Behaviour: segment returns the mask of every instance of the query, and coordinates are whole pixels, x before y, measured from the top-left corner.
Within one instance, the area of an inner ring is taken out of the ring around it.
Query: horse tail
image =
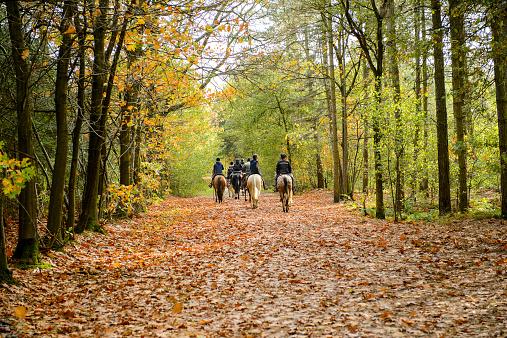
[[[288,181],[286,176],[283,177],[284,185],[285,194],[288,194]]]
[[[217,190],[218,198],[221,203],[223,196],[222,188],[221,190],[222,181],[221,177],[218,177]]]

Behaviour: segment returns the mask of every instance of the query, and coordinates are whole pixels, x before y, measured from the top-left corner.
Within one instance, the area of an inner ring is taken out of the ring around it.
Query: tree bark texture
[[[451,0],[449,4],[450,31],[451,39],[452,78],[453,90],[453,108],[455,121],[456,139],[455,150],[458,156],[458,165],[459,169],[458,174],[459,178],[458,193],[458,207],[459,211],[464,212],[468,209],[467,179],[467,167],[466,163],[467,151],[467,146],[465,141],[466,125],[466,116],[464,109],[466,92],[466,57],[467,57],[465,40],[464,25],[464,7],[459,0]]]
[[[4,215],[3,213],[4,209],[4,205],[5,195],[0,191],[0,284],[5,282],[6,283],[11,283],[14,281],[12,277],[12,271],[8,267],[7,257],[5,236]]]
[[[403,211],[404,199],[404,175],[403,164],[404,152],[403,125],[401,107],[400,71],[399,70],[397,54],[398,54],[396,39],[395,19],[394,0],[390,0],[389,7],[389,18],[387,26],[389,40],[389,60],[392,86],[394,89],[394,100],[395,110],[394,114],[395,122],[395,155],[396,159],[395,164],[395,169],[396,177],[395,186],[394,215],[395,221],[398,221],[402,211]]]
[[[337,42],[338,48],[337,59],[339,63],[340,84],[339,86],[341,97],[341,106],[342,128],[342,137],[341,141],[342,151],[342,171],[341,180],[342,184],[341,191],[342,195],[353,195],[349,190],[349,170],[348,166],[349,158],[348,131],[348,106],[347,101],[348,97],[345,64],[346,63],[343,45],[343,36],[341,35]]]
[[[63,246],[64,242],[64,235],[62,221],[64,198],[64,191],[67,165],[68,145],[67,101],[68,84],[69,80],[68,72],[72,46],[72,41],[71,34],[65,32],[72,26],[73,8],[71,1],[68,0],[64,2],[63,11],[63,16],[60,26],[60,33],[62,37],[62,44],[60,45],[57,63],[57,68],[55,92],[55,110],[57,130],[55,162],[51,186],[50,199],[47,224],[48,229],[47,246],[59,248]]]
[[[420,37],[421,33],[421,7],[420,0],[416,0],[414,6],[414,40],[415,48],[414,52],[415,74],[415,90],[416,106],[415,104],[416,116],[419,118],[421,111],[421,41]],[[414,202],[416,201],[417,191],[417,182],[420,177],[420,166],[418,165],[419,159],[419,155],[421,124],[419,120],[418,120],[415,127],[416,127],[414,135],[413,144],[414,149],[413,158],[414,168],[412,174],[411,185]]]
[[[327,33],[328,53],[330,85],[330,91],[331,99],[330,97],[331,109],[332,139],[333,163],[333,169],[334,203],[339,203],[341,196],[342,186],[341,165],[338,142],[337,125],[336,90],[334,59],[334,41],[332,27],[332,20],[331,16],[328,12],[325,18],[326,32]]]
[[[75,209],[77,174],[79,158],[81,131],[84,118],[85,106],[85,74],[86,70],[85,47],[87,25],[84,13],[83,15],[83,22],[82,24],[76,7],[74,10],[74,23],[78,36],[79,77],[77,82],[78,86],[77,99],[77,115],[75,124],[72,133],[72,156],[69,177],[68,193],[69,203],[67,221],[67,229],[71,229],[74,230],[75,220]]]
[[[443,37],[444,31],[441,19],[441,4],[440,0],[432,0],[431,3],[432,12],[434,57],[434,73],[435,89],[436,111],[437,133],[438,164],[439,194],[439,214],[442,216],[451,212],[450,182],[449,175],[448,131],[447,118],[445,80],[444,73]]]
[[[31,109],[29,93],[29,82],[30,72],[25,52],[25,48],[21,17],[18,5],[18,2],[6,2],[7,12],[12,49],[13,61],[16,77],[16,107],[18,119],[18,142],[19,158],[29,158],[33,161],[34,157],[32,122]],[[35,180],[30,180],[22,190],[19,196],[19,233],[17,246],[13,256],[14,258],[22,260],[29,264],[38,264],[40,261],[38,231],[37,230],[37,210]]]
[[[491,28],[493,35],[493,50],[494,72],[498,121],[500,162],[501,174],[500,181],[501,195],[501,217],[507,220],[507,91],[506,87],[507,77],[507,65],[506,61],[507,53],[506,43],[507,25],[507,8],[499,6],[498,13],[494,13],[491,22]]]
[[[93,30],[94,50],[94,58],[92,70],[92,81],[89,134],[87,175],[82,205],[82,209],[76,229],[76,233],[81,233],[87,228],[93,230],[99,230],[99,226],[97,216],[97,196],[100,173],[101,159],[101,149],[104,142],[103,114],[103,102],[104,84],[106,80],[107,68],[105,60],[105,39],[107,23],[106,21],[109,4],[109,0],[100,0],[99,5],[100,14],[95,18]]]

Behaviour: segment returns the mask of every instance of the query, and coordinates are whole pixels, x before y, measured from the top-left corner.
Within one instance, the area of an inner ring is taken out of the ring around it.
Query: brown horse
[[[225,191],[226,185],[226,180],[224,176],[222,175],[217,175],[213,180],[214,194],[215,198],[215,202],[221,203],[223,200],[223,196]]]
[[[293,192],[292,191],[292,178],[288,175],[283,174],[285,175],[280,175],[277,179],[277,190],[280,194],[280,198],[282,203],[283,212],[289,212],[289,209],[292,203]]]

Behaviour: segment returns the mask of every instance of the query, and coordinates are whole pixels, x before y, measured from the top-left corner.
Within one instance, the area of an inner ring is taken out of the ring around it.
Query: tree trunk
[[[388,22],[389,48],[389,56],[390,70],[393,89],[394,87],[395,131],[395,151],[396,161],[395,165],[396,179],[395,186],[394,215],[395,221],[398,221],[402,211],[403,211],[404,193],[404,178],[402,166],[404,154],[404,142],[402,134],[403,132],[403,122],[401,118],[401,94],[399,69],[397,57],[396,31],[395,26],[394,0],[391,0],[389,4],[389,18]]]
[[[317,131],[318,129],[318,119],[316,118],[315,117],[313,129],[314,127],[314,139],[316,150],[316,159],[315,157],[316,162],[317,182],[317,188],[321,188],[320,189],[324,188],[324,174],[322,160],[320,153],[321,148],[319,136]]]
[[[428,149],[428,102],[428,76],[427,55],[427,51],[425,47],[422,54],[422,90],[421,94],[422,98],[423,124],[423,149]],[[420,185],[421,191],[425,192],[426,197],[429,197],[429,186],[428,157],[426,153],[422,161],[423,163],[423,167],[422,171],[423,175]],[[425,6],[426,0],[421,0],[421,23],[422,41],[424,46],[426,46],[426,25]]]
[[[336,107],[336,87],[335,80],[334,57],[334,52],[333,54],[334,47],[331,16],[328,12],[326,17],[324,13],[322,15],[327,35],[328,67],[328,73],[330,84],[330,88],[329,92],[330,98],[329,103],[331,104],[330,109],[331,116],[332,136],[333,167],[334,204],[340,202],[342,184],[341,179],[341,167],[338,143]]]
[[[449,175],[448,131],[447,120],[446,97],[444,73],[443,38],[444,30],[442,26],[441,15],[441,4],[440,0],[431,0],[432,13],[433,33],[434,57],[434,74],[435,88],[436,110],[437,132],[438,163],[439,177],[439,214],[442,216],[451,212],[450,184]]]
[[[85,74],[86,70],[85,47],[85,43],[87,26],[85,18],[87,16],[83,14],[83,24],[82,26],[77,9],[75,7],[74,12],[75,15],[74,22],[78,36],[78,44],[79,48],[78,52],[79,58],[79,75],[77,83],[78,84],[77,103],[78,108],[76,120],[72,134],[72,153],[71,166],[69,176],[69,183],[68,190],[69,204],[67,220],[67,229],[73,231],[75,223],[75,203],[77,174],[80,146],[80,141],[82,125],[84,119],[85,105]]]
[[[466,125],[466,116],[464,109],[466,93],[466,50],[464,28],[464,9],[459,0],[451,0],[449,6],[449,10],[451,41],[452,73],[453,95],[453,108],[455,120],[456,136],[456,144],[455,148],[458,156],[459,175],[458,196],[459,197],[458,206],[459,211],[464,212],[468,209],[467,178],[467,168],[466,164],[467,150],[467,146],[465,141]]]
[[[414,6],[414,40],[415,48],[414,52],[415,72],[415,96],[416,100],[415,109],[417,119],[413,142],[414,151],[413,154],[413,167],[411,183],[412,192],[414,203],[416,202],[417,190],[417,181],[420,176],[420,168],[423,167],[418,165],[419,159],[420,138],[421,124],[419,120],[421,112],[421,41],[420,37],[421,29],[420,25],[421,17],[421,7],[420,0],[416,0]]]
[[[376,218],[381,219],[385,219],[385,213],[383,191],[383,168],[381,158],[381,145],[382,133],[379,122],[380,117],[375,115],[373,116],[374,145],[375,174],[376,192]],[[381,92],[382,90],[383,62],[384,51],[383,38],[383,17],[377,13],[377,29],[376,33],[377,39],[377,61],[375,73],[375,94],[376,98],[377,112],[381,112],[382,98]]]
[[[363,120],[364,129],[363,136],[363,176],[362,189],[363,193],[368,193],[368,186],[369,164],[368,139],[369,136],[368,131],[369,126],[368,125],[368,118],[365,113]],[[364,101],[367,106],[369,99],[368,88],[368,67],[367,63],[364,63],[363,70],[364,95]]]
[[[381,10],[377,6],[375,0],[370,1],[376,20],[376,45],[374,51],[368,42],[368,39],[365,33],[354,21],[349,11],[350,3],[348,0],[342,0],[341,2],[344,9],[346,18],[352,33],[357,39],[368,63],[375,77],[375,112],[381,112],[382,100],[382,87],[383,65],[384,54],[383,31],[383,20],[386,12],[386,8],[388,0],[384,0]],[[376,196],[376,218],[381,219],[385,219],[385,213],[383,191],[383,170],[381,158],[381,149],[382,133],[380,125],[380,116],[373,114],[372,119],[374,150],[374,156]],[[371,54],[374,54],[375,60]]]
[[[21,16],[19,11],[18,2],[6,2],[10,36],[12,45],[12,52],[16,78],[16,107],[18,118],[18,147],[20,159],[25,158],[34,159],[33,137],[32,124],[31,109],[29,93],[29,83],[30,71],[24,54],[25,50]],[[30,180],[22,190],[19,196],[19,233],[17,246],[15,251],[13,257],[27,264],[39,264],[40,260],[38,232],[37,229],[37,210],[35,180]]]
[[[63,246],[64,242],[64,235],[62,223],[66,169],[67,165],[68,141],[67,107],[68,73],[72,43],[71,34],[65,33],[72,25],[73,10],[71,1],[68,0],[64,2],[63,11],[63,17],[60,26],[60,33],[62,36],[62,43],[60,46],[57,64],[56,84],[55,95],[55,107],[57,130],[56,149],[54,170],[52,179],[48,215],[47,228],[48,226],[47,246],[58,248]]]
[[[491,28],[493,35],[493,43],[494,79],[495,83],[499,139],[500,165],[501,171],[500,175],[501,193],[501,217],[507,220],[507,92],[506,88],[507,76],[507,68],[506,59],[507,55],[505,45],[505,39],[507,35],[507,12],[505,6],[492,15],[494,16],[491,21]]]
[[[8,268],[7,257],[5,236],[4,215],[3,216],[5,195],[0,190],[0,283],[6,283],[11,284],[15,282],[12,276],[12,271]]]
[[[348,99],[347,88],[346,76],[345,61],[346,63],[343,46],[342,35],[339,39],[337,42],[338,46],[338,50],[337,57],[339,63],[340,77],[340,84],[341,104],[342,126],[342,138],[341,142],[342,150],[342,170],[341,181],[342,185],[341,192],[345,195],[349,195],[349,182],[348,163],[349,159],[348,134],[348,112],[347,97]]]
[[[82,209],[76,229],[76,233],[80,233],[87,229],[100,231],[100,227],[97,216],[97,198],[101,159],[101,150],[103,143],[104,132],[103,125],[103,102],[104,84],[106,80],[107,69],[105,59],[105,39],[107,22],[106,21],[109,4],[109,0],[100,0],[99,5],[100,14],[95,18],[93,30],[94,48],[94,58],[92,74],[92,80],[89,139],[87,176],[82,205]]]

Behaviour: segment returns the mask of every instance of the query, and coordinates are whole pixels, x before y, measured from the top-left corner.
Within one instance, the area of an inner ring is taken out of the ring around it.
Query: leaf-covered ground
[[[135,219],[106,225],[108,235],[88,234],[77,236],[77,242],[68,246],[65,253],[53,252],[44,258],[54,266],[51,270],[14,271],[15,276],[24,286],[0,286],[0,322],[13,324],[17,336],[58,337],[115,337],[119,336],[158,337],[415,337],[493,337],[507,336],[507,236],[504,223],[498,220],[467,221],[446,225],[419,223],[395,223],[364,218],[347,210],[347,204],[333,204],[331,192],[315,191],[295,198],[290,214],[282,213],[278,195],[262,193],[258,210],[252,210],[246,202],[227,198],[220,206],[209,197],[171,198]]]

